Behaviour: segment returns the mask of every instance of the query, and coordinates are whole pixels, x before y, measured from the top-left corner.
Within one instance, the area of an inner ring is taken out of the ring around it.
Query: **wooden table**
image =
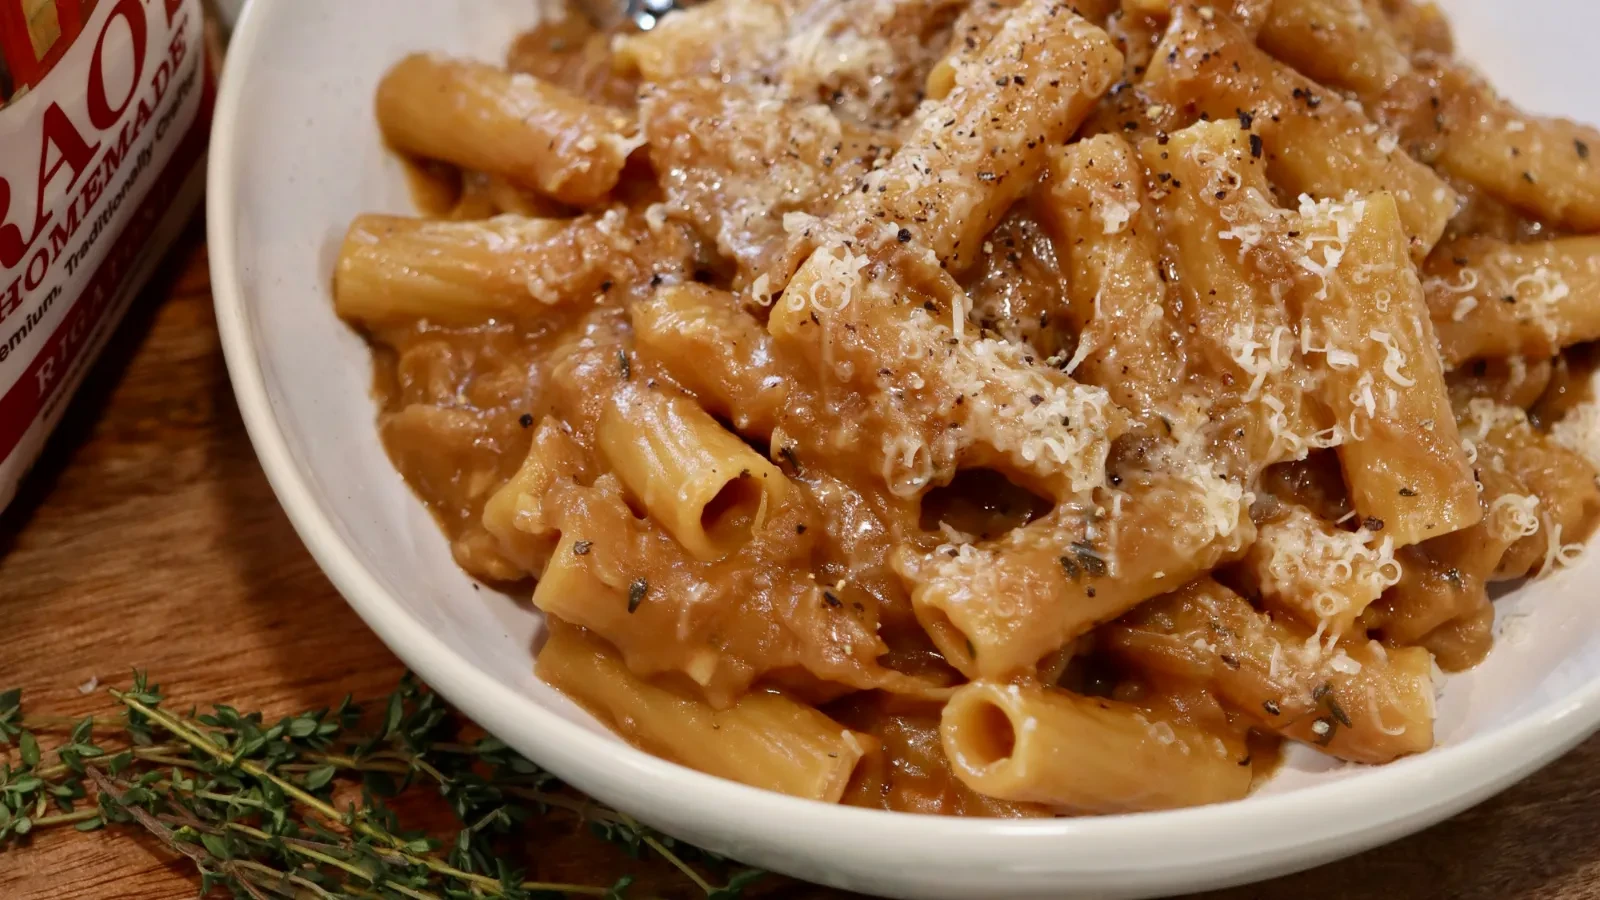
[[[403,667],[357,619],[318,570],[281,512],[257,464],[235,407],[215,331],[203,235],[197,222],[144,296],[94,372],[13,508],[0,517],[0,687],[23,686],[34,710],[80,715],[105,707],[103,697],[83,696],[78,687],[90,681],[125,682],[130,668],[146,668],[181,702],[232,704],[277,715],[332,703],[347,692],[369,699],[387,694]],[[1351,860],[1266,884],[1208,895],[1213,898],[1457,897],[1600,898],[1600,739],[1595,739],[1539,774],[1479,808],[1424,833]],[[31,848],[0,855],[0,899],[27,900],[78,898],[189,898],[197,890],[186,865],[174,863],[151,842],[121,831],[84,835],[65,831],[41,835]],[[608,884],[628,864],[618,853],[568,822],[551,821],[533,836],[539,876]],[[648,888],[672,896],[692,896],[657,865],[638,870]],[[775,880],[765,896],[813,897],[825,891]]]

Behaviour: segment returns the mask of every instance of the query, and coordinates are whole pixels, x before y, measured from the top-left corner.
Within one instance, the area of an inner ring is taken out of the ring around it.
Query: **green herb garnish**
[[[732,900],[764,873],[739,870],[717,887],[689,860],[723,871],[727,861],[678,842],[577,794],[493,737],[479,737],[434,694],[408,676],[385,702],[375,725],[352,701],[268,723],[262,715],[219,705],[206,715],[168,712],[160,688],[136,672],[131,690],[109,690],[115,712],[79,720],[24,715],[21,690],[0,691],[0,852],[14,852],[40,830],[69,826],[85,832],[116,825],[142,828],[197,869],[201,896],[222,892],[237,898],[383,898],[387,900],[525,900],[553,896],[624,897],[634,879],[625,875],[608,886],[531,881],[507,861],[522,823],[549,815],[571,815],[636,858],[646,850],[664,859],[709,900]],[[404,827],[390,800],[413,792],[441,797],[454,815],[457,830],[447,839]],[[66,735],[47,752],[37,735]]]

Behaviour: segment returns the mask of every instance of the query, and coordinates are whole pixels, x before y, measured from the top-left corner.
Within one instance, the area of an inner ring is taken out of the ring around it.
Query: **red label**
[[[204,75],[201,112],[141,202],[83,291],[71,301],[70,309],[12,388],[0,400],[0,460],[4,460],[21,440],[45,405],[71,378],[73,365],[88,346],[116,298],[125,278],[142,253],[159,251],[144,244],[203,154],[209,130],[213,87],[208,68]]]

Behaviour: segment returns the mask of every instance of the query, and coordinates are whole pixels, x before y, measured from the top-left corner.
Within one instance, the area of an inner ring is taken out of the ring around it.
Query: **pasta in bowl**
[[[1154,810],[1243,798],[1269,772],[1280,739],[1361,764],[1419,755],[1434,744],[1435,667],[1470,669],[1493,637],[1488,583],[1557,571],[1592,529],[1598,505],[1584,438],[1586,225],[1585,130],[1516,113],[1451,58],[1440,21],[1407,4],[1321,28],[1342,5],[869,3],[705,5],[639,35],[590,35],[573,19],[519,38],[504,67],[449,56],[405,56],[377,86],[379,126],[429,195],[423,215],[360,215],[345,235],[335,265],[334,308],[373,343],[383,447],[445,528],[455,560],[480,581],[513,585],[547,616],[539,674],[639,747],[694,768],[795,796],[906,811],[1037,817]],[[1530,178],[1481,160],[1515,146]]]

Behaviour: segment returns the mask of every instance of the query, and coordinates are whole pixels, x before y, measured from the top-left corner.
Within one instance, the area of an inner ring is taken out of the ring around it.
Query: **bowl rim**
[[[655,808],[646,818],[685,823],[732,843],[780,842],[790,835],[872,835],[871,854],[890,866],[894,852],[929,855],[959,845],[962,856],[1017,871],[1119,871],[1135,864],[1150,873],[1206,863],[1214,869],[1269,855],[1300,854],[1308,865],[1329,858],[1311,853],[1318,844],[1353,853],[1364,833],[1390,841],[1482,800],[1536,770],[1600,728],[1600,676],[1500,728],[1341,780],[1214,805],[1152,812],[1071,818],[1015,820],[933,816],[826,804],[758,789],[671,763],[565,719],[483,672],[409,615],[348,547],[295,460],[268,394],[236,250],[238,139],[243,85],[264,48],[266,11],[284,4],[249,3],[235,30],[218,91],[207,176],[207,238],[215,311],[225,360],[242,419],[268,481],[302,542],[344,598],[387,646],[432,687],[493,734],[514,734],[536,762],[575,786],[596,795],[649,797]],[[1164,837],[1188,850],[1162,863],[1150,842]],[[1052,861],[1036,857],[1047,846],[1056,853]]]

